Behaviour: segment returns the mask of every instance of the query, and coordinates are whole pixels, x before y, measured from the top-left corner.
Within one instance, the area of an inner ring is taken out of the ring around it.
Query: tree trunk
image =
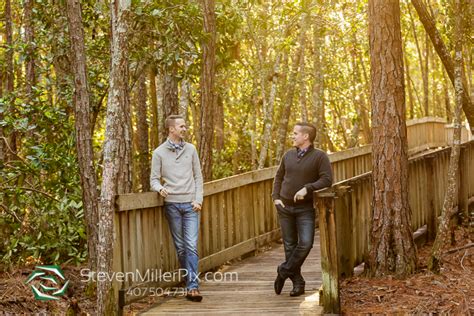
[[[309,121],[309,114],[307,106],[307,98],[306,100],[307,94],[306,88],[307,80],[305,64],[305,55],[304,48],[301,55],[301,56],[299,68],[299,78],[298,82],[299,90],[299,99],[301,115],[301,119],[304,123]],[[306,34],[302,35],[306,37]],[[305,44],[306,42],[306,38],[305,40]]]
[[[409,108],[409,119],[413,119],[414,117],[414,105],[413,94],[411,84],[411,78],[409,69],[409,65],[408,58],[406,58],[406,54],[404,54],[405,68],[405,75],[406,73],[405,79],[406,77],[405,85],[408,91],[407,96],[408,94]]]
[[[98,204],[97,177],[94,165],[94,156],[92,144],[92,138],[90,97],[88,87],[84,34],[82,20],[80,0],[67,0],[67,10],[69,33],[71,43],[71,47],[74,71],[74,78],[75,90],[74,94],[75,112],[76,147],[81,180],[82,196],[88,239],[88,262],[89,268],[93,271],[97,271],[97,238]]]
[[[314,118],[313,121],[316,128],[315,146],[322,149],[326,149],[324,140],[326,132],[326,126],[324,104],[324,72],[322,60],[322,48],[324,44],[323,40],[324,34],[322,27],[316,22],[313,26],[313,68],[314,79],[312,87],[312,98]]]
[[[411,2],[415,8],[422,23],[431,40],[434,47],[442,62],[453,85],[455,86],[453,61],[436,27],[435,22],[424,6],[421,0],[411,0]],[[463,110],[469,123],[471,129],[471,133],[474,133],[474,105],[467,91],[467,81],[463,76],[462,81],[463,88],[462,103]]]
[[[424,60],[424,67],[423,65],[424,71],[422,72],[423,82],[423,99],[424,115],[426,116],[430,116],[429,105],[429,70],[430,48],[429,38],[427,34],[425,37],[425,48],[424,55],[425,53]]]
[[[3,127],[4,126],[0,125],[0,169],[3,169],[5,160],[5,148]],[[4,78],[4,72],[0,70],[0,99],[4,98],[3,97],[3,84],[5,79]],[[3,121],[4,119],[3,111],[2,111],[0,111],[0,121]],[[2,105],[2,110],[5,108]]]
[[[295,54],[295,58],[293,62],[292,69],[290,70],[288,82],[289,83],[282,113],[277,137],[277,141],[276,160],[279,161],[284,153],[286,145],[287,136],[289,120],[291,113],[291,109],[293,104],[295,91],[295,83],[298,77],[299,67],[304,54],[306,36],[305,36],[308,23],[308,19],[309,15],[306,13],[302,13],[301,20],[301,26],[300,33],[298,39],[299,46]]]
[[[170,115],[175,115],[179,114],[178,90],[177,69],[177,65],[173,64],[174,65],[166,67],[163,78],[163,115],[161,119],[163,126],[166,118]],[[166,139],[168,135],[168,130],[164,127],[162,130],[162,140]]]
[[[454,127],[453,144],[451,148],[450,160],[448,170],[448,182],[440,220],[438,226],[438,230],[431,254],[428,264],[428,269],[438,274],[440,270],[442,251],[447,244],[449,231],[449,225],[455,212],[454,206],[457,202],[458,192],[458,179],[457,175],[458,173],[459,159],[461,147],[461,113],[463,97],[462,66],[462,55],[463,17],[464,11],[461,4],[462,0],[455,0],[456,23],[454,35],[455,37],[455,63],[454,67],[455,89],[455,94],[456,104],[454,116]]]
[[[257,170],[258,164],[256,140],[257,128],[256,124],[257,118],[258,101],[258,85],[257,80],[255,75],[253,78],[252,101],[248,111],[250,114],[250,123],[249,132],[251,140],[251,164],[252,170]],[[246,126],[248,125],[243,125]]]
[[[5,20],[5,24],[6,48],[5,53],[6,73],[5,77],[6,85],[6,92],[9,93],[13,92],[14,88],[14,77],[13,54],[13,36],[12,19],[11,4],[11,0],[5,0],[5,14],[4,12]]]
[[[204,32],[209,35],[203,45],[203,64],[200,84],[201,94],[201,137],[199,151],[202,166],[202,170],[204,181],[208,181],[212,179],[212,161],[214,126],[214,94],[215,69],[216,33],[215,0],[202,0],[203,7],[204,27]]]
[[[422,76],[423,91],[425,92],[425,86],[427,87],[426,81],[428,77],[427,71],[425,71],[425,69],[423,61],[424,60],[422,52],[420,46],[420,42],[418,39],[418,35],[417,35],[415,22],[411,11],[409,7],[408,6],[408,11],[410,19],[411,25],[413,31],[413,35],[418,56],[418,60],[420,71],[422,75]],[[425,101],[427,101],[426,94],[424,94],[423,97],[423,103],[419,104],[421,105],[419,106],[423,108],[423,111],[419,110],[425,115],[426,115],[425,108]],[[427,107],[427,102],[426,105]]]
[[[111,1],[111,28],[112,32],[111,45],[111,64],[106,118],[105,139],[103,149],[103,170],[101,192],[99,204],[98,257],[98,272],[112,275],[114,242],[113,223],[115,208],[115,198],[117,194],[129,193],[131,185],[131,165],[130,108],[128,90],[128,19],[130,12],[130,1]],[[98,282],[97,291],[97,315],[112,315],[116,313],[117,294],[110,281]]]
[[[449,91],[448,80],[446,77],[446,73],[444,69],[442,69],[443,77],[443,91],[444,95],[445,111],[446,115],[445,116],[447,120],[447,122],[451,122],[452,120],[452,113],[451,109]]]
[[[158,105],[156,88],[156,78],[157,72],[155,67],[151,65],[149,72],[149,91],[150,95],[151,117],[151,122],[150,141],[150,145],[153,150],[159,146],[159,122],[160,118],[158,114]]]
[[[147,98],[145,77],[144,73],[138,78],[135,102],[136,110],[136,128],[138,163],[138,167],[139,181],[141,192],[147,192],[150,190],[149,179],[150,175],[149,148],[149,141],[148,137],[149,133],[149,128],[147,120]]]
[[[30,101],[28,102],[32,102],[32,87],[36,84],[35,65],[34,29],[33,8],[34,0],[24,0],[24,25],[25,31],[26,53],[26,79],[25,81],[26,93]]]
[[[394,273],[399,276],[405,276],[414,272],[416,267],[416,252],[411,229],[411,214],[408,202],[408,158],[407,133],[405,121],[405,108],[402,45],[401,38],[399,0],[369,0],[369,30],[371,65],[371,87],[373,148],[373,164],[372,183],[373,191],[371,227],[368,267],[369,274],[377,276]]]
[[[13,30],[12,21],[11,0],[5,0],[5,22],[6,44],[5,56],[6,70],[6,75],[5,73],[6,81],[6,87],[5,92],[8,96],[10,102],[9,111],[15,111],[14,107],[14,103],[13,96],[11,95],[14,90],[14,85],[15,75],[14,71],[13,50]],[[9,160],[14,157],[14,153],[16,153],[16,145],[17,139],[15,131],[12,131],[10,137],[5,138],[8,140],[10,149],[14,152],[6,152],[5,156],[5,160]],[[5,145],[5,139],[2,139],[3,145]]]
[[[181,87],[180,92],[180,97],[179,114],[186,118],[184,119],[188,122],[188,118],[187,115],[189,107],[190,99],[190,92],[191,84],[188,78],[184,78],[181,80],[180,87]]]
[[[224,147],[224,138],[225,140],[224,131],[224,103],[221,94],[217,94],[216,101],[216,109],[215,124],[214,122],[215,128],[215,146],[217,152],[223,151]]]
[[[278,76],[279,76],[279,69],[281,57],[280,52],[276,57],[275,63],[273,68],[273,72],[271,76],[271,87],[269,99],[266,107],[264,107],[264,129],[263,136],[261,142],[261,146],[260,153],[258,161],[258,169],[264,168],[267,157],[269,145],[271,140],[272,122],[273,122],[274,106],[276,97]],[[261,86],[264,88],[264,85]]]

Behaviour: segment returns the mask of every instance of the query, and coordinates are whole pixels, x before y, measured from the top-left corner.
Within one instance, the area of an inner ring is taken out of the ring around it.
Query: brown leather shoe
[[[186,297],[189,300],[193,302],[201,302],[203,298],[198,289],[192,289],[187,292]]]

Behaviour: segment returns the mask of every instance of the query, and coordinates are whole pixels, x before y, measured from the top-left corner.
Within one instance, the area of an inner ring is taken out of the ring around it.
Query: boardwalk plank
[[[322,315],[322,308],[319,304],[318,290],[321,284],[321,276],[319,238],[319,232],[316,232],[314,246],[303,266],[302,273],[306,280],[306,293],[299,297],[290,297],[288,292],[292,289],[291,280],[287,281],[281,295],[275,295],[273,288],[273,282],[276,275],[276,267],[284,258],[283,246],[279,244],[274,244],[272,249],[253,257],[248,258],[229,266],[225,266],[219,271],[224,272],[237,273],[238,281],[234,280],[225,282],[202,280],[200,288],[204,298],[201,303],[190,302],[181,296],[163,298],[147,311],[143,311],[140,315],[150,316],[155,315],[185,314],[220,315],[275,315]]]

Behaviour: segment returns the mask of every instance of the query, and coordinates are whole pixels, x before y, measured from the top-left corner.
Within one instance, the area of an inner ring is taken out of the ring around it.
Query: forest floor
[[[443,257],[443,263],[440,274],[431,273],[427,268],[427,264],[431,249],[433,243],[427,243],[418,249],[418,272],[403,281],[392,277],[376,278],[354,277],[343,280],[341,286],[341,294],[342,312],[349,315],[366,314],[384,314],[396,315],[413,314],[474,315],[474,248],[472,244],[474,240],[474,231],[461,228],[456,231],[456,244],[450,247],[451,250],[459,249],[450,253],[445,253]],[[469,244],[471,247],[461,249]]]
[[[343,313],[348,315],[367,314],[390,314],[394,315],[415,314],[429,314],[474,315],[474,247],[465,248],[444,255],[442,272],[437,275],[428,271],[426,265],[431,248],[431,244],[426,244],[418,250],[419,269],[417,273],[404,280],[388,277],[371,279],[359,276],[346,279],[341,283],[341,300]],[[72,313],[67,315],[95,315],[95,298],[90,298],[85,295],[87,283],[83,282],[84,278],[81,274],[81,267],[63,267],[64,275],[70,282],[67,294],[58,301],[40,301],[35,299],[29,286],[24,283],[33,270],[34,265],[9,272],[0,272],[0,315],[43,313],[49,315],[65,315],[68,308]],[[456,244],[451,249],[460,248],[474,242],[474,232],[469,232],[465,229],[459,229],[456,233]],[[124,315],[133,315],[154,303],[156,298],[150,297],[126,307]]]

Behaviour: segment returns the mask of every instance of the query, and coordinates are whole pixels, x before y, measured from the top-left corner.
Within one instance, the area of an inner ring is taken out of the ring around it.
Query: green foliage
[[[0,178],[4,180],[1,184],[0,198],[4,214],[0,226],[7,227],[2,238],[3,242],[0,246],[1,262],[9,264],[16,264],[39,260],[45,263],[62,263],[69,261],[76,263],[84,261],[86,256],[85,246],[86,240],[80,185],[75,152],[75,143],[72,122],[60,108],[51,108],[48,103],[38,102],[36,104],[44,115],[35,117],[35,125],[30,125],[27,119],[21,124],[11,124],[16,122],[8,115],[3,123],[19,136],[33,130],[32,138],[24,138],[23,149],[16,158],[8,161],[0,171]]]
[[[67,33],[65,11],[62,3],[55,5],[36,5],[33,14],[35,33],[35,61],[36,82],[32,88],[32,93],[28,94],[25,88],[25,79],[20,72],[15,72],[15,90],[0,97],[0,103],[4,116],[0,123],[7,138],[9,147],[6,151],[8,159],[0,169],[0,219],[0,262],[10,265],[38,262],[61,264],[67,262],[80,263],[86,259],[86,239],[80,182],[76,158],[72,101],[73,96],[72,83],[70,75],[71,67],[69,60],[69,43]],[[17,28],[14,23],[14,61],[15,69],[22,67],[22,63],[30,58]],[[16,14],[19,7],[12,10]]]
[[[325,107],[325,129],[331,141],[331,150],[346,149],[355,125],[360,125],[363,113],[370,119],[370,77],[367,20],[367,1],[311,1],[307,0],[281,1],[224,0],[216,2],[216,18],[217,32],[215,92],[222,98],[224,106],[224,149],[213,153],[213,179],[220,178],[251,170],[254,166],[253,154],[258,156],[262,142],[264,116],[274,78],[277,79],[274,110],[271,114],[272,130],[267,166],[275,164],[276,137],[290,86],[296,87],[289,120],[289,127],[302,116],[302,103],[305,98],[309,110],[308,118],[322,130],[322,122],[315,122],[315,102],[321,102]],[[13,27],[13,42],[11,48],[0,44],[0,74],[5,74],[7,50],[12,48],[15,77],[14,91],[7,93],[1,77],[0,111],[3,115],[0,124],[9,141],[16,135],[16,143],[9,143],[8,161],[0,167],[0,255],[2,262],[10,264],[23,263],[29,260],[41,260],[46,263],[81,262],[86,259],[86,236],[74,136],[73,86],[70,45],[68,33],[65,1],[54,2],[34,1],[33,24],[35,28],[35,43],[25,43],[22,2],[12,1]],[[177,81],[187,79],[191,84],[188,114],[192,140],[196,140],[200,107],[200,85],[202,43],[210,35],[203,32],[203,18],[200,1],[175,0],[153,1],[132,0],[130,19],[129,63],[132,89],[139,75],[152,66],[156,67],[160,76],[170,66],[177,67]],[[94,160],[100,180],[101,159],[110,64],[110,25],[109,2],[86,0],[81,2],[85,37],[87,68],[92,111]],[[422,115],[421,105],[423,94],[419,56],[414,37],[416,33],[423,53],[427,49],[424,30],[409,2],[405,0],[401,2],[404,52],[413,88],[414,117]],[[452,97],[452,91],[443,92],[445,80],[440,62],[431,50],[429,66],[429,80],[432,115],[445,116],[444,101]],[[449,0],[438,0],[431,3],[438,27],[449,49],[453,28],[453,14]],[[304,54],[304,71],[298,68],[297,82],[287,82],[301,44],[299,40],[303,16],[309,15]],[[25,63],[35,57],[35,66],[37,80],[30,95],[26,93]],[[277,56],[286,56],[276,74],[273,70]],[[318,83],[318,75],[322,78],[320,95],[314,88]],[[415,21],[413,30],[407,10],[412,11]],[[3,31],[6,22],[2,18],[0,27]],[[29,57],[29,44],[35,48]],[[315,60],[316,53],[320,53],[320,60]]]

